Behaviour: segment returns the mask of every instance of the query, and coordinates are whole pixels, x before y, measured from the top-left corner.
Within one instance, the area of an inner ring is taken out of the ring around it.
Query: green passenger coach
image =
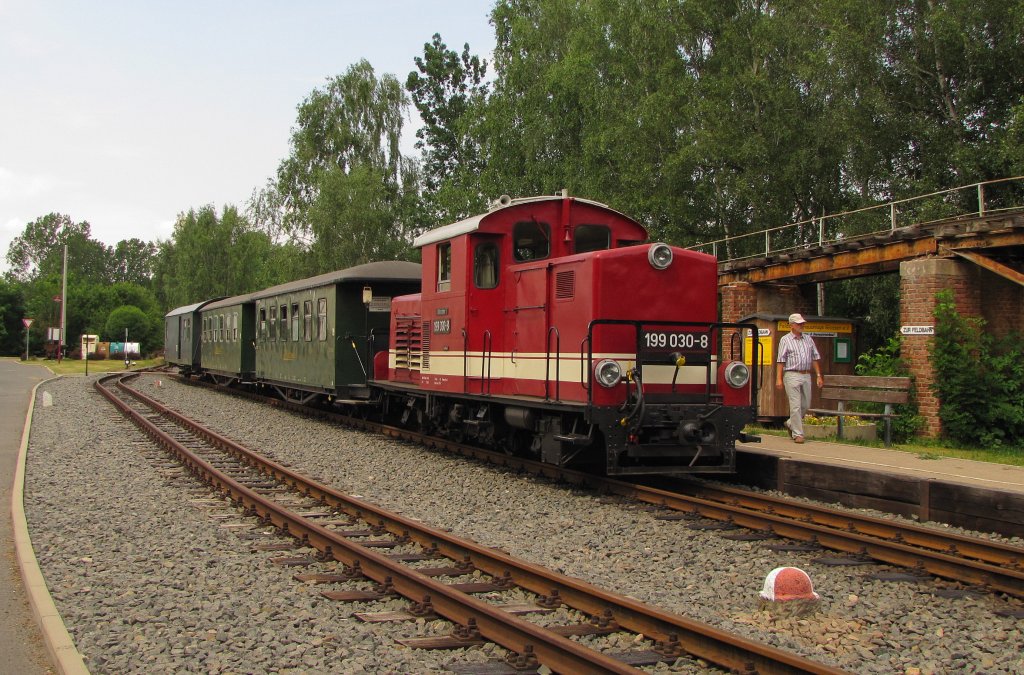
[[[201,369],[201,347],[200,310],[212,301],[206,301],[173,309],[165,315],[165,334],[164,338],[165,352],[165,363],[177,365],[183,374],[188,375]]]
[[[421,268],[417,263],[391,261],[370,263],[276,286],[253,294],[255,317],[255,377],[260,383],[274,387],[287,400],[306,402],[322,396],[343,401],[365,401],[370,397],[366,382],[372,374],[372,355],[387,348],[392,297],[419,292]]]
[[[210,303],[201,309],[202,349],[202,369],[217,383],[226,385],[238,380],[251,382],[255,371],[255,350],[254,301],[251,294],[227,298]]]

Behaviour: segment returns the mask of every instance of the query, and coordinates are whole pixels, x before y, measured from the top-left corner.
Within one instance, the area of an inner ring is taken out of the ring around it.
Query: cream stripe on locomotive
[[[560,382],[577,383],[581,380],[581,363],[587,360],[577,355],[562,354],[558,359],[548,359],[544,353],[493,353],[487,361],[480,352],[469,352],[468,357],[462,352],[430,352],[426,367],[412,369],[427,374],[460,377],[466,375],[477,378],[488,375],[493,379],[503,378],[553,381],[557,378]],[[646,364],[643,369],[645,383],[670,385],[675,377],[675,384],[688,384],[705,385],[707,376],[706,366],[682,366],[677,375],[675,366]],[[635,365],[635,354],[593,354],[592,364],[605,359],[615,359],[622,367],[624,372]],[[397,368],[396,350],[389,350],[389,368]],[[583,381],[588,383],[590,374],[584,366]],[[712,367],[717,372],[717,356],[712,355]],[[712,382],[717,382],[717,375],[712,375]]]

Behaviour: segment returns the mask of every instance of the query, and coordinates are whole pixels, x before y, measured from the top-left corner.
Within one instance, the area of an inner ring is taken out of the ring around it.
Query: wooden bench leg
[[[891,417],[893,413],[892,405],[887,403],[884,410],[885,415],[884,436],[884,442],[886,448],[891,447]]]

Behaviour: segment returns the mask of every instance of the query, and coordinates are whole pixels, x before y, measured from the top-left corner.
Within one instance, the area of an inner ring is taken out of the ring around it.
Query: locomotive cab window
[[[451,287],[451,243],[442,243],[437,246],[437,267],[438,273],[437,292],[449,291]]]
[[[514,241],[513,245],[514,257],[517,262],[544,259],[550,254],[550,228],[548,224],[534,221],[524,221],[515,224],[513,233]]]
[[[488,242],[477,245],[474,254],[474,283],[477,289],[492,289],[498,286],[499,278],[499,252],[496,244]]]
[[[611,246],[611,236],[610,227],[603,225],[589,225],[586,224],[577,226],[574,233],[574,249],[576,253],[582,253],[601,250],[608,250]]]

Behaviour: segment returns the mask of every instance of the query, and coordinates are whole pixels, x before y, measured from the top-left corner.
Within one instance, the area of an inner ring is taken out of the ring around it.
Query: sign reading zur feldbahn
[[[935,330],[933,325],[909,325],[907,326],[901,326],[900,331],[902,335],[934,335]]]

